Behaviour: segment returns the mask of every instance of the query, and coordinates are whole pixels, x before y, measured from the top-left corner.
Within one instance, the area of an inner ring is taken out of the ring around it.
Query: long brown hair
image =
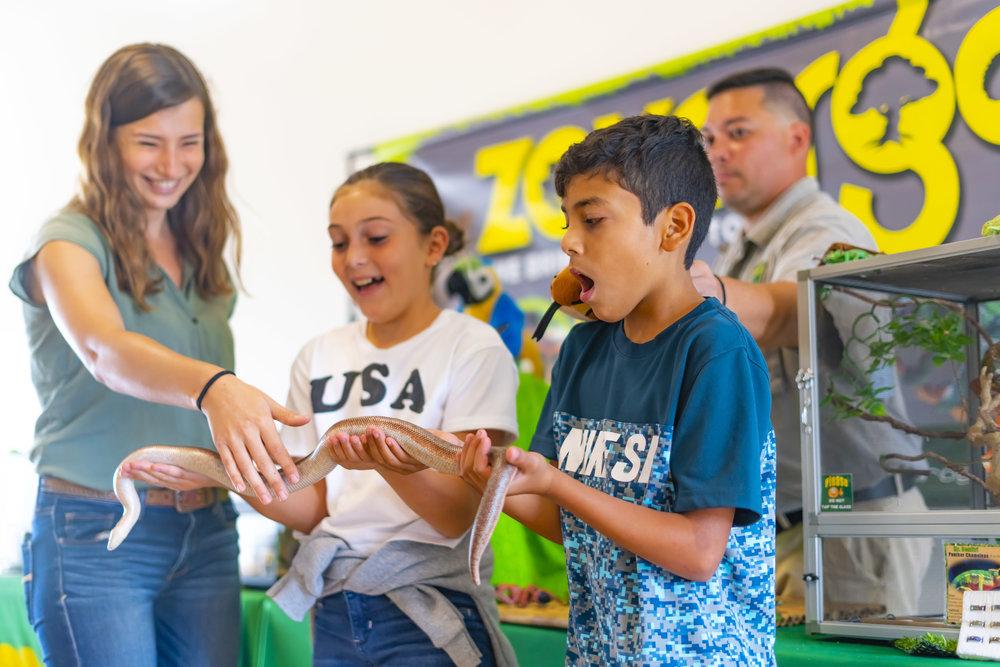
[[[197,97],[204,107],[204,163],[196,179],[167,215],[167,221],[174,236],[182,259],[193,267],[194,287],[203,299],[232,293],[234,287],[222,256],[229,237],[233,238],[237,276],[240,267],[241,235],[238,217],[224,189],[228,162],[204,78],[187,57],[167,45],[137,44],[120,48],[103,63],[94,78],[86,99],[84,127],[77,147],[82,164],[81,191],[66,208],[85,214],[99,227],[111,245],[119,288],[131,295],[138,308],[149,310],[145,297],[162,289],[162,280],[152,276],[153,261],[144,236],[144,207],[139,197],[125,181],[120,153],[114,142],[114,129]]]

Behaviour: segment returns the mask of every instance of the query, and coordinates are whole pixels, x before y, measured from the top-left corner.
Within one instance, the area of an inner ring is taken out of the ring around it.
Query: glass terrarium
[[[805,597],[807,632],[873,638],[894,638],[932,632],[958,637],[957,617],[948,615],[947,593],[1000,587],[1000,546],[1000,511],[1000,464],[991,467],[991,455],[1000,460],[1000,432],[994,432],[1000,409],[1000,273],[1000,237],[987,237],[898,254],[852,259],[866,253],[844,247],[828,253],[822,266],[799,273],[799,370]],[[969,558],[946,562],[945,549],[965,549]]]

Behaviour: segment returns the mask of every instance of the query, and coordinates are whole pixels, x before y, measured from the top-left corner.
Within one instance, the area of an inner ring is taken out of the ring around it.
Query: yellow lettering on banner
[[[894,230],[881,226],[875,216],[872,191],[860,186],[845,183],[840,190],[840,203],[858,216],[871,231],[880,249],[887,252],[897,252],[936,245],[945,239],[955,221],[959,203],[959,175],[954,159],[942,141],[951,125],[955,111],[955,89],[948,62],[932,43],[917,34],[927,8],[927,0],[898,0],[897,14],[886,36],[877,39],[861,49],[845,65],[832,90],[831,111],[834,133],[844,152],[860,167],[875,174],[893,174],[911,171],[921,180],[924,190],[923,206],[915,219],[903,229]],[[886,113],[893,104],[899,103],[898,116],[899,141],[889,138],[887,131],[891,119],[874,107],[854,112],[854,108],[862,93],[866,77],[894,56],[901,58],[916,72],[922,72],[934,89],[930,94],[911,101],[904,99],[883,103]]]
[[[516,198],[519,177],[525,158],[533,143],[531,137],[522,137],[510,141],[483,147],[477,151],[474,161],[475,175],[481,178],[493,176],[494,180],[490,202],[477,245],[478,253],[488,255],[522,248],[531,245],[532,233],[526,217],[513,215],[513,209]]]
[[[986,89],[986,76],[992,63],[1000,54],[1000,6],[990,11],[969,30],[959,48],[955,59],[954,74],[958,105],[962,116],[972,131],[985,141],[1000,145],[1000,100],[991,99]]]
[[[569,146],[582,140],[587,134],[585,130],[577,126],[562,126],[552,130],[539,141],[524,165],[523,184],[524,204],[529,216],[537,229],[548,238],[555,240],[561,239],[563,233],[564,217],[558,201],[552,200],[546,191],[545,185],[551,182],[552,168]]]
[[[620,113],[610,113],[595,118],[593,122],[593,129],[596,130],[608,127],[620,121],[623,117]]]
[[[795,78],[796,85],[803,95],[810,108],[814,110],[821,96],[833,87],[837,77],[841,55],[836,51],[831,51],[820,56],[803,68]],[[818,173],[815,144],[814,142],[808,154],[807,171],[810,176],[817,177]]]
[[[651,101],[644,105],[642,113],[658,115],[669,115],[674,105],[674,101],[672,97],[668,97]]]
[[[677,106],[673,113],[677,116],[689,119],[695,126],[699,128],[703,126],[707,116],[708,102],[705,89],[703,88],[695,92]]]

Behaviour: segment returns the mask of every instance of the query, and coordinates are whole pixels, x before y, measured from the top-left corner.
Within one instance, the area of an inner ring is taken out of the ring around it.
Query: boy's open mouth
[[[365,294],[375,289],[376,287],[384,282],[384,278],[380,277],[368,277],[355,279],[350,282],[359,294]]]
[[[572,268],[571,272],[581,284],[581,289],[580,300],[583,302],[587,302],[593,295],[595,284],[593,279],[586,275]]]

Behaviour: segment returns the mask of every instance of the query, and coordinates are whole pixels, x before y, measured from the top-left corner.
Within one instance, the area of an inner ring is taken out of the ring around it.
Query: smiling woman
[[[91,84],[79,149],[83,169],[80,194],[43,226],[11,279],[10,287],[24,302],[34,382],[42,407],[31,452],[40,477],[35,516],[23,553],[28,611],[48,664],[121,664],[235,665],[239,652],[240,611],[235,510],[225,494],[213,488],[187,495],[160,488],[143,489],[140,497],[149,510],[146,522],[122,548],[110,554],[105,547],[109,526],[120,514],[110,485],[116,465],[133,450],[153,442],[217,448],[236,487],[245,489],[244,478],[267,503],[270,497],[261,475],[279,497],[287,493],[274,468],[277,461],[293,479],[296,470],[276,433],[273,419],[299,426],[307,421],[233,376],[233,341],[228,322],[235,303],[235,287],[222,256],[226,242],[240,240],[238,220],[224,189],[227,160],[203,77],[186,57],[168,46],[141,44],[122,48],[104,62]]]
[[[140,198],[148,218],[164,218],[167,211],[176,205],[200,172],[205,160],[203,125],[205,114],[204,106],[198,98],[192,98],[180,104],[163,109],[138,120],[119,127],[115,134],[116,143],[122,162],[123,178]]]

